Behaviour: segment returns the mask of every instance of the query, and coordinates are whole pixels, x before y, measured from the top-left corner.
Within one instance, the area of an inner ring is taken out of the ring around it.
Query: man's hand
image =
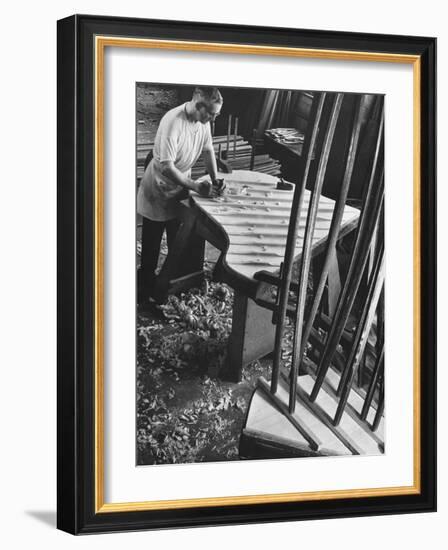
[[[194,184],[193,190],[197,192],[200,196],[208,197],[212,195],[212,183],[209,179],[205,179],[203,180],[195,181]]]
[[[212,183],[214,195],[215,193],[218,197],[219,196],[223,195],[226,188],[225,178],[220,178],[222,179],[214,179]]]

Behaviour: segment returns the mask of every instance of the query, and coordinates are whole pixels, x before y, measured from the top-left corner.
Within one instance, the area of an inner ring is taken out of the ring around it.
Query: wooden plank
[[[227,210],[225,206],[224,208],[211,210],[211,214],[213,214],[216,219],[221,220],[223,225],[249,224],[253,221],[257,222],[260,220],[264,222],[268,216],[270,222],[277,223],[280,221],[280,225],[285,225],[289,216],[289,211],[284,209],[277,210],[272,207],[263,207],[265,208],[255,207],[252,208],[248,207],[239,209]],[[320,212],[317,216],[317,221],[324,223],[329,227],[331,222],[332,214],[331,212]],[[306,229],[306,224],[301,226]]]
[[[364,397],[359,394],[353,387],[349,397],[348,403],[345,412],[347,414],[365,430],[371,430],[371,424],[373,421],[377,410],[372,402],[366,418],[364,421],[361,417],[362,408],[364,403]],[[340,379],[339,373],[331,367],[328,372],[322,387],[334,400],[337,404],[339,398],[337,394],[337,389]],[[378,446],[378,448],[384,447],[384,420],[383,417],[379,428],[376,433],[372,431],[371,436]],[[315,380],[316,376],[313,369],[308,369],[309,375]],[[311,363],[309,360],[305,359],[308,364]]]
[[[244,255],[239,255],[227,254],[226,256],[227,262],[229,266],[235,267],[243,265],[254,265],[261,266],[263,265],[268,266],[279,267],[281,261],[284,256],[275,256],[271,255],[261,256],[254,256],[248,257]]]
[[[287,392],[281,391],[280,387],[278,388],[278,392],[273,393],[269,384],[263,377],[260,377],[257,382],[257,387],[264,391],[268,397],[286,417],[308,443],[311,449],[317,451],[320,447],[322,443],[320,439],[315,432],[317,423],[315,418],[312,415],[308,414],[304,407],[300,408],[300,415],[299,411],[291,414],[287,404],[289,399],[284,400],[285,394],[288,395]]]
[[[370,430],[366,429],[365,425],[358,422],[349,414],[344,414],[338,427],[334,426],[332,420],[335,414],[337,406],[337,401],[323,389],[320,393],[318,397],[314,402],[309,400],[309,395],[314,385],[314,380],[310,375],[300,376],[300,383],[298,387],[299,398],[314,411],[325,424],[330,429],[347,445],[357,452],[352,454],[369,455],[377,455],[382,454],[382,450],[381,445]]]
[[[292,452],[295,450],[301,456],[319,456],[350,455],[350,451],[343,445],[336,441],[337,448],[327,448],[322,445],[318,451],[312,451],[308,443],[292,424],[279,410],[272,402],[263,390],[256,388],[253,393],[248,409],[245,424],[243,430],[243,434],[252,439],[270,443],[275,446],[283,447],[285,451]],[[267,459],[273,456],[268,454]]]
[[[287,234],[288,221],[287,218],[281,217],[273,218],[270,216],[255,216],[250,218],[247,216],[232,218],[227,218],[216,215],[214,217],[218,223],[220,223],[224,228],[228,226],[234,226],[246,228],[250,228],[249,231],[253,231],[265,228],[284,228],[285,234]],[[330,224],[327,220],[323,219],[322,222],[326,224],[329,229]],[[298,223],[298,229],[305,229],[304,225]]]
[[[304,384],[308,388],[313,381],[308,377],[300,377],[300,385],[298,386],[299,398],[297,402],[297,410],[291,414],[288,409],[289,393],[288,384],[284,376],[287,373],[282,373],[282,377],[279,382],[276,404],[280,401],[283,406],[280,409],[287,419],[295,426],[291,419],[298,418],[303,426],[307,426],[320,440],[319,452],[323,449],[330,451],[333,455],[342,454],[364,454],[363,449],[347,431],[333,426],[330,415],[325,412],[325,408],[328,404],[329,397],[323,394],[316,403],[310,403],[307,398],[307,394],[303,389]],[[280,425],[276,420],[265,412],[265,416],[260,416],[255,420],[251,421],[250,426],[259,430],[264,430],[268,427],[269,431],[273,432],[275,428],[279,429]],[[268,383],[262,378],[263,389],[269,389]],[[330,407],[335,407],[334,403],[330,400]],[[350,424],[350,427],[356,428]],[[266,392],[270,398],[271,396]]]
[[[271,434],[264,432],[247,428],[243,428],[240,436],[238,448],[240,459],[249,459],[256,460],[284,458],[301,458],[312,457],[327,456],[329,454],[321,451],[317,452],[311,450],[308,445],[301,445],[293,440],[286,439],[276,434]]]

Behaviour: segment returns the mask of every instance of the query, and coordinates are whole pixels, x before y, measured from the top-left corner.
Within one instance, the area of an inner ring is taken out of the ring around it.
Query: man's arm
[[[205,147],[203,150],[203,157],[206,169],[212,180],[212,182],[216,180],[218,176],[218,172],[214,148]]]
[[[201,195],[208,196],[210,193],[211,186],[210,182],[204,181],[195,181],[190,178],[186,176],[176,168],[173,161],[161,161],[161,171],[163,175],[169,178],[173,182],[186,188],[194,191]]]

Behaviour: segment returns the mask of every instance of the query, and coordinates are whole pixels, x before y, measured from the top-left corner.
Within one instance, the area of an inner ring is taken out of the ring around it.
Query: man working
[[[195,89],[191,100],[167,112],[162,118],[156,135],[153,152],[153,158],[147,167],[141,181],[137,196],[137,212],[143,216],[141,264],[138,274],[138,302],[140,306],[149,307],[154,298],[155,272],[157,266],[162,236],[166,229],[168,250],[172,245],[179,226],[178,216],[180,206],[179,201],[187,197],[190,189],[204,196],[210,195],[217,176],[217,168],[211,133],[210,123],[219,115],[223,104],[223,99],[218,89],[209,87],[202,87]],[[203,153],[205,166],[211,179],[196,181],[191,179],[191,169]]]

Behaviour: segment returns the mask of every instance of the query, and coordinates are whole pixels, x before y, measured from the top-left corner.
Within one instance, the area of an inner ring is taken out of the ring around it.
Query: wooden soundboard
[[[240,276],[253,280],[255,274],[262,270],[276,272],[283,260],[293,194],[294,190],[277,190],[278,178],[256,172],[244,171],[236,171],[230,174],[220,174],[226,180],[226,191],[223,196],[214,198],[205,198],[195,194],[191,199],[207,216],[215,221],[224,230],[228,237],[228,247],[225,251],[225,263],[228,268]],[[328,235],[335,204],[334,200],[321,196],[316,227],[313,238],[313,249],[316,254],[322,249]],[[301,256],[310,192],[306,189],[299,225],[300,229],[296,245],[297,258]],[[346,206],[342,221],[343,235],[355,226],[360,212],[352,207]]]

